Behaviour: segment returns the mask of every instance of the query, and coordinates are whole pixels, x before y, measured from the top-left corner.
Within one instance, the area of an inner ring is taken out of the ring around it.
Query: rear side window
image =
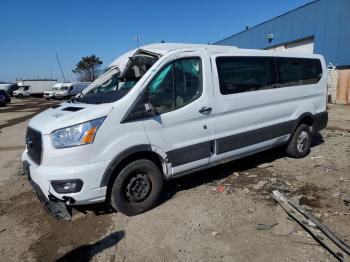
[[[316,59],[305,59],[308,70],[308,84],[314,84],[318,82],[321,78],[323,73],[322,70],[322,68],[320,60]]]
[[[278,73],[279,87],[283,87],[294,86],[303,85],[305,84],[308,77],[307,74],[307,70],[305,62],[304,64],[304,59],[298,58],[277,58],[277,69]]]
[[[274,88],[276,87],[276,74],[274,58],[270,57],[217,57],[216,62],[219,76],[220,90],[223,95],[245,92],[264,90]]]
[[[279,87],[285,87],[303,85],[314,84],[318,82],[322,76],[322,69],[321,65],[320,60],[316,59],[294,58],[278,57],[280,58],[276,58],[277,64],[278,77]]]

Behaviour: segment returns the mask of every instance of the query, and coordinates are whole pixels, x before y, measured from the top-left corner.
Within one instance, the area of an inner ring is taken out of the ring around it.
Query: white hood
[[[112,108],[112,104],[98,104],[100,105],[77,103],[65,103],[60,104],[58,108],[51,108],[44,111],[40,113],[30,120],[28,126],[39,131],[43,134],[51,134],[55,130],[66,127],[89,121],[98,118],[106,116],[111,112]]]

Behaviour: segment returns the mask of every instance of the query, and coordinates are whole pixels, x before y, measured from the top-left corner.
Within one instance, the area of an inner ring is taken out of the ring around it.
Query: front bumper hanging
[[[25,162],[24,160],[23,165],[24,172],[27,177],[29,182],[33,188],[37,195],[40,201],[43,205],[46,211],[51,215],[57,219],[70,221],[72,217],[71,212],[71,208],[66,206],[65,202],[51,195],[48,197],[44,194],[38,185],[31,179],[29,166],[31,165],[26,161]]]

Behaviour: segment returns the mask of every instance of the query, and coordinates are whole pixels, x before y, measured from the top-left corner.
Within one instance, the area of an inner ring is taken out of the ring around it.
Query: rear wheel
[[[144,159],[140,160],[137,160],[127,165],[119,174],[115,180],[111,192],[111,204],[114,209],[126,215],[131,216],[145,212],[154,207],[157,203],[161,194],[163,186],[163,176],[156,164],[149,160]]]
[[[302,124],[297,127],[297,128],[286,150],[287,155],[291,157],[298,158],[302,158],[309,154],[310,152],[312,138],[311,135],[310,128],[308,125]]]

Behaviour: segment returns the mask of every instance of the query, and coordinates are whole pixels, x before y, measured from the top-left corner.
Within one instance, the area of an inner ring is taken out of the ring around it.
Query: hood
[[[30,120],[28,126],[39,131],[43,134],[51,134],[55,130],[62,128],[71,126],[98,118],[106,116],[111,112],[112,108],[112,104],[103,104],[95,105],[91,104],[75,103],[68,103],[66,102],[61,104],[54,106],[40,113]]]

